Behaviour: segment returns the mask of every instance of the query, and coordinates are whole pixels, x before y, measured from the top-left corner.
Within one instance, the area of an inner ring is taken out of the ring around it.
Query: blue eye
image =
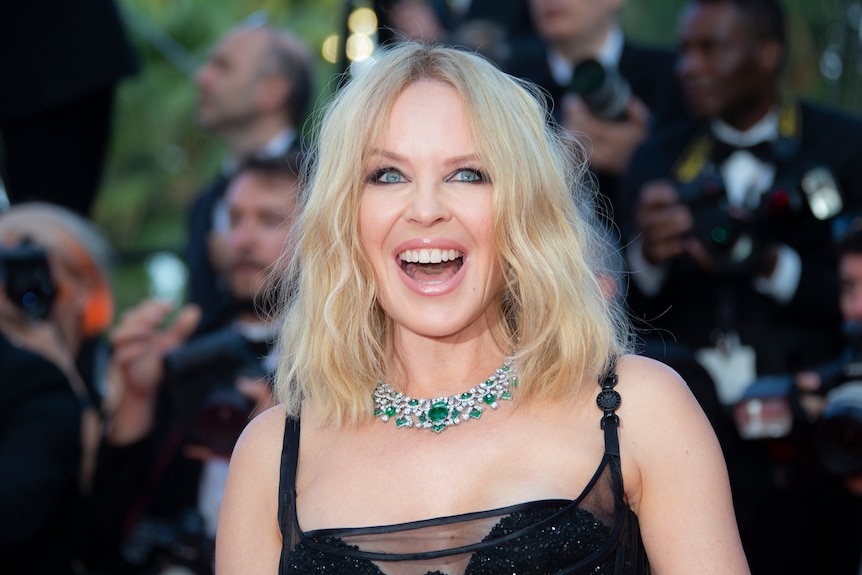
[[[382,168],[374,172],[368,180],[373,183],[390,184],[401,183],[406,181],[403,175],[393,168]]]
[[[475,169],[461,169],[454,173],[451,179],[456,182],[473,183],[480,183],[486,181],[484,174],[480,171]]]

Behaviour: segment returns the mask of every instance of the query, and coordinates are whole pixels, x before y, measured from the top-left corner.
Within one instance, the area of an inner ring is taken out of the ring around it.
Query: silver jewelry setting
[[[512,400],[512,389],[518,387],[518,377],[511,355],[486,381],[462,393],[451,396],[444,396],[431,399],[413,398],[395,391],[386,382],[379,381],[373,394],[374,406],[374,416],[379,418],[384,422],[394,419],[397,427],[401,427],[432,430],[437,433],[471,419],[479,419],[486,408],[497,409],[499,405],[498,400]]]

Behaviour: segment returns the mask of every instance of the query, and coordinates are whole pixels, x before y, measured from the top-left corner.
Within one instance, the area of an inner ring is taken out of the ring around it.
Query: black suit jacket
[[[712,346],[715,330],[725,330],[725,325],[739,332],[743,343],[755,347],[758,373],[790,372],[836,357],[840,349],[840,319],[838,305],[837,262],[833,247],[833,220],[819,221],[803,206],[798,216],[770,221],[772,238],[792,248],[801,256],[802,268],[800,283],[791,301],[783,304],[754,290],[751,279],[725,279],[707,275],[690,258],[683,256],[673,262],[659,294],[649,298],[630,281],[628,300],[634,316],[656,330],[654,336],[667,329],[667,337],[693,349]],[[862,122],[858,119],[808,104],[801,104],[797,151],[792,156],[776,164],[775,185],[798,186],[803,174],[815,166],[825,166],[831,170],[844,196],[844,214],[854,214],[861,208],[862,176],[858,163],[862,155]],[[635,154],[624,184],[625,204],[633,207],[641,187],[648,182],[669,177],[684,148],[706,129],[696,121],[688,121],[653,137],[643,144]],[[719,318],[723,309],[729,313],[728,319]]]
[[[14,346],[0,333],[0,571],[8,575],[41,574],[73,574],[73,560],[80,557],[81,533],[81,497],[78,487],[81,450],[81,410],[79,402],[65,376],[52,364],[39,356]]]

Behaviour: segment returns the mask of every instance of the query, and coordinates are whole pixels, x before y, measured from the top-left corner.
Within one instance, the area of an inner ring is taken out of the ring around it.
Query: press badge
[[[756,378],[756,355],[752,346],[742,345],[737,334],[733,333],[725,336],[717,346],[698,350],[695,355],[697,360],[706,370],[713,379],[719,400],[725,405],[734,405],[745,390]]]

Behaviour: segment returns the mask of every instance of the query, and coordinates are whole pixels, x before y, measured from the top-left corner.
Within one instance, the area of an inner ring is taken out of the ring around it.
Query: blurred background
[[[119,311],[151,294],[173,299],[183,297],[184,271],[181,256],[185,243],[186,214],[195,195],[216,170],[223,152],[218,142],[195,125],[194,114],[196,95],[192,75],[224,31],[255,13],[298,34],[314,48],[318,57],[317,103],[324,102],[333,89],[333,75],[341,69],[337,57],[347,12],[364,4],[357,0],[233,0],[225,3],[208,0],[120,0],[119,5],[140,59],[141,73],[122,81],[116,106],[114,132],[107,165],[93,217],[107,235],[119,254],[115,283]],[[857,113],[862,111],[860,100],[862,62],[862,2],[847,0],[785,0],[789,21],[791,55],[785,77],[789,91]],[[663,45],[673,45],[677,16],[683,0],[628,0],[622,15],[624,29],[631,38]]]

